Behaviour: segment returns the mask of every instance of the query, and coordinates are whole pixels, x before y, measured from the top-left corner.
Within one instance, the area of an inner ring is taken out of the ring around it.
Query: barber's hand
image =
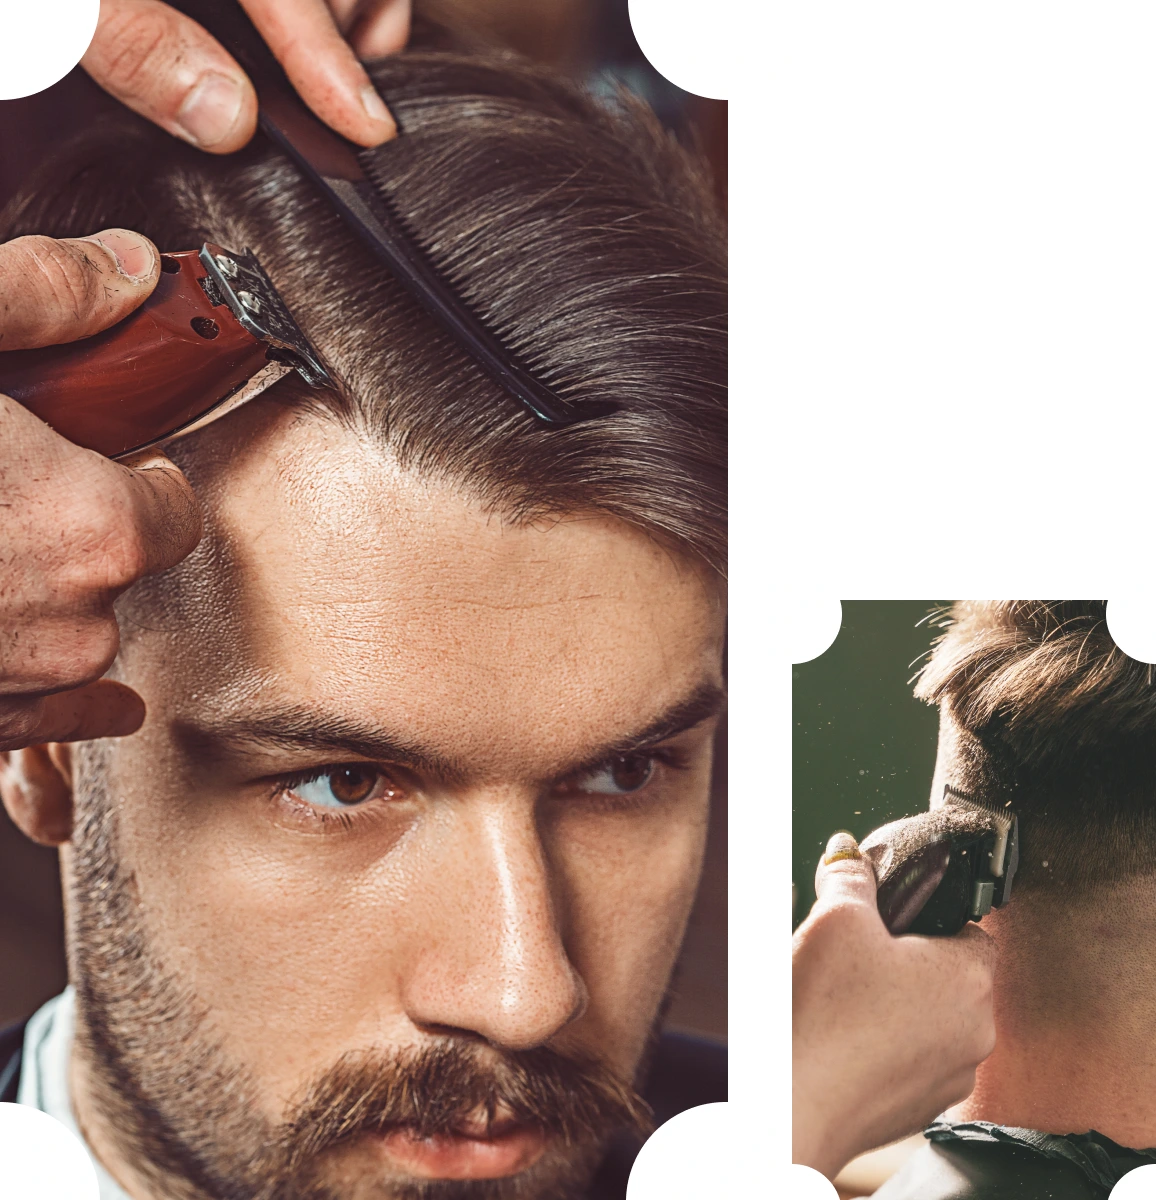
[[[129,107],[174,134],[209,152],[232,153],[247,143],[256,129],[257,102],[253,87],[235,59],[198,24],[159,0],[101,0],[98,26],[93,41],[80,63],[99,85]],[[376,57],[402,49],[409,36],[411,0],[240,0],[302,98],[320,119],[359,145],[373,146],[392,138],[397,133],[394,120],[378,96],[358,58]]]
[[[100,679],[118,651],[119,634],[112,608],[113,599],[139,577],[174,565],[196,546],[201,532],[200,510],[183,475],[162,454],[147,452],[131,469],[68,442],[12,399],[0,394],[0,752],[34,744],[130,734],[142,724],[145,706],[135,692],[118,683]],[[4,351],[64,343],[99,332],[125,317],[153,291],[159,274],[159,256],[151,241],[125,230],[108,230],[87,239],[20,238],[0,246],[0,358]]]
[[[817,902],[795,934],[793,952],[793,1160],[833,1177],[853,1156],[920,1130],[944,1109],[968,1096],[975,1084],[975,1069],[995,1046],[992,992],[995,945],[974,923],[953,937],[891,936],[877,912],[875,874],[849,834],[835,834],[816,875]]]

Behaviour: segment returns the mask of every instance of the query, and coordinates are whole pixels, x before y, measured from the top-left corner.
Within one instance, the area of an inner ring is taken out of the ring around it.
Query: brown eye
[[[385,798],[389,799],[400,798],[405,790],[397,786],[389,775],[376,765],[368,763],[351,763],[322,769],[314,776],[293,785],[290,790],[300,799],[320,808],[340,808],[354,806],[373,799]]]
[[[573,790],[588,794],[623,794],[639,791],[650,781],[654,773],[655,757],[650,752],[616,756],[602,766],[577,779],[569,786]]]
[[[380,777],[380,772],[372,766],[349,765],[340,768],[330,773],[328,777],[330,789],[334,798],[344,804],[357,804],[368,798]]]
[[[616,787],[623,792],[638,790],[648,782],[653,772],[654,760],[648,756],[640,754],[620,757],[614,760],[611,765],[611,774]]]

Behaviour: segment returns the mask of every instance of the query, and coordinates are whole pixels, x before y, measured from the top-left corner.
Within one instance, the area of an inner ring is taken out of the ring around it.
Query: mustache
[[[597,1060],[573,1058],[543,1046],[526,1051],[480,1052],[477,1045],[447,1039],[393,1058],[369,1051],[346,1054],[312,1086],[284,1126],[283,1145],[294,1168],[338,1144],[366,1133],[381,1133],[402,1125],[421,1138],[452,1134],[483,1112],[489,1127],[500,1114],[501,1121],[529,1125],[570,1145],[598,1141],[620,1132],[646,1137],[653,1128],[653,1111],[636,1091]]]

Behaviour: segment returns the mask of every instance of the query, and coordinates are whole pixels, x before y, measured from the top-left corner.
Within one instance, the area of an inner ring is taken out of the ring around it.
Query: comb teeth
[[[451,281],[442,274],[408,231],[395,210],[389,195],[389,180],[372,154],[362,152],[358,159],[366,180],[354,183],[325,179],[326,187],[355,212],[359,203],[366,210],[361,225],[380,258],[388,265],[398,281],[483,369],[542,423],[559,427],[613,414],[618,406],[610,401],[586,401],[576,405],[560,396],[544,383],[510,347],[474,313]]]

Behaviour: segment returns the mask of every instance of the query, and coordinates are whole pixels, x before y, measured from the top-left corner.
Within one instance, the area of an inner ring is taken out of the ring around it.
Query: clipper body
[[[993,908],[1008,903],[1019,858],[1018,818],[1008,810],[993,810],[948,785],[942,807],[886,825],[868,836],[861,845],[862,852],[873,861],[878,883],[877,900],[880,913],[891,932],[947,936],[957,933],[969,921],[978,921]]]
[[[0,354],[0,391],[25,406],[70,441],[115,459],[192,431],[238,406],[295,368],[314,386],[328,382],[328,374],[255,259],[208,243],[201,250],[162,255],[162,270],[155,292],[127,318],[107,330],[74,343]]]

